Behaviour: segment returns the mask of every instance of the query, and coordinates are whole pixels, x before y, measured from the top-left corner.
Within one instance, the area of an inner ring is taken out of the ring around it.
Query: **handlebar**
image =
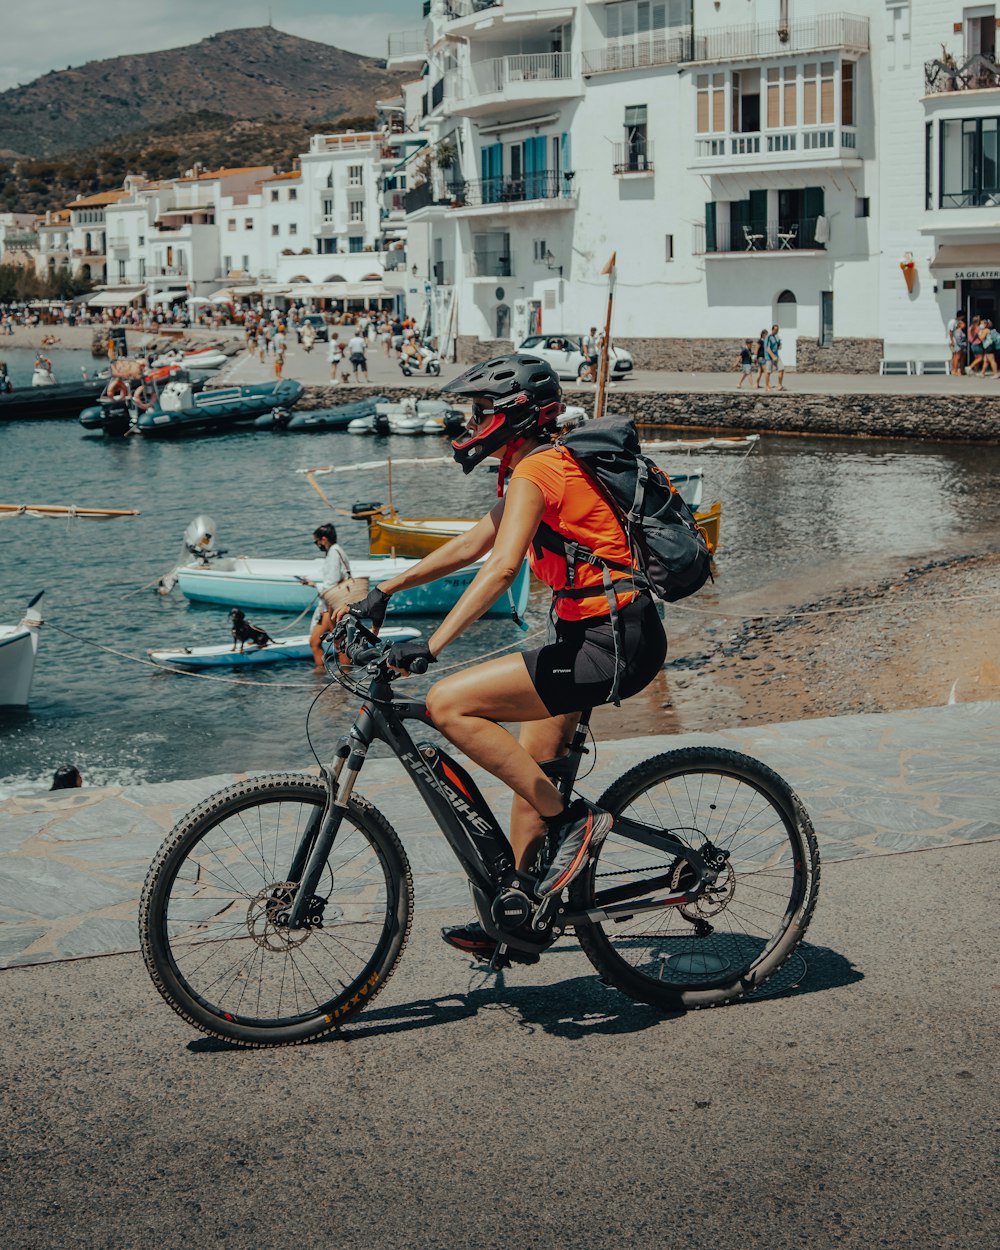
[[[392,644],[381,639],[355,616],[348,613],[338,624],[333,632],[333,642],[338,651],[348,656],[355,666],[368,666],[371,671],[387,681],[395,680],[400,674],[388,665],[387,656]],[[415,676],[426,673],[428,665],[424,657],[415,657],[408,671]]]

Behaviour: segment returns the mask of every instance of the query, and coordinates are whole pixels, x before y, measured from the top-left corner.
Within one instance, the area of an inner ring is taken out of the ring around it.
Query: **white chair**
[[[777,237],[779,241],[779,250],[792,250],[794,242],[797,238],[798,230],[798,224],[792,224],[784,231],[778,230]]]
[[[758,249],[758,245],[764,238],[764,233],[752,233],[750,229],[747,225],[743,225],[742,229],[745,237],[747,251],[754,251]]]

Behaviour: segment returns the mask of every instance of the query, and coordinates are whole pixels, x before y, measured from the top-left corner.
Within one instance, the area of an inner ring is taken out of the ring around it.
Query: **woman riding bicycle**
[[[649,591],[635,590],[628,572],[611,573],[614,589],[605,587],[601,567],[585,558],[573,560],[575,542],[609,565],[632,566],[628,541],[611,508],[570,454],[551,442],[562,407],[559,377],[544,360],[521,352],[478,364],[441,389],[473,403],[465,435],[452,443],[455,459],[467,474],[487,457],[499,459],[498,503],[477,525],[371,592],[363,602],[337,610],[336,621],[349,611],[380,626],[392,593],[431,582],[489,554],[470,586],[429,638],[394,644],[387,661],[404,673],[420,657],[430,663],[510,588],[527,554],[533,573],[553,589],[556,639],[541,647],[472,666],[436,682],[427,693],[427,709],[435,725],[450,742],[513,790],[510,839],[519,869],[530,873],[547,830],[558,848],[535,893],[543,898],[563,889],[579,873],[611,827],[611,816],[579,798],[567,807],[537,762],[562,756],[581,711],[614,698],[631,696],[649,684],[664,665],[667,638]],[[476,924],[445,930],[445,940],[460,950],[488,958],[497,944]],[[501,722],[522,723],[516,740]]]

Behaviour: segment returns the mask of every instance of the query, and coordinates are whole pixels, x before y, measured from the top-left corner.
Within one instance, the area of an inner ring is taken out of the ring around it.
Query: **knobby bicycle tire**
[[[361,796],[352,797],[315,895],[308,928],[292,931],[280,923],[295,891],[285,878],[308,821],[325,803],[326,791],[320,778],[284,773],[239,782],[213,795],[183,818],[165,840],[147,874],[140,903],[139,924],[141,951],[154,985],[173,1010],[201,1031],[243,1046],[261,1047],[302,1043],[336,1029],[370,1002],[386,983],[407,941],[411,922],[413,889],[409,863],[394,828]]]
[[[727,855],[716,885],[694,903],[647,911],[576,927],[581,947],[603,977],[631,998],[673,1011],[718,1005],[750,994],[777,972],[802,938],[816,904],[820,873],[819,853],[812,825],[798,797],[777,773],[751,757],[721,748],[695,747],[664,753],[636,766],[609,787],[597,802],[604,810],[670,831],[698,851],[709,844]],[[684,860],[617,835],[613,827],[598,854],[569,890],[574,911],[593,906],[601,891],[667,875],[670,884],[649,890],[646,900],[682,890],[692,874]]]

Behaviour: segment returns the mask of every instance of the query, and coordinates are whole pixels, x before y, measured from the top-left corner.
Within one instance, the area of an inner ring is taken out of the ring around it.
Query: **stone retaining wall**
[[[513,342],[509,340],[482,340],[474,336],[459,335],[456,340],[456,361],[461,364],[471,364],[487,360],[495,356],[510,353],[514,348]]]
[[[884,343],[883,339],[853,338],[837,338],[831,346],[821,347],[813,339],[799,339],[796,346],[796,372],[818,373],[822,374],[839,373],[859,374],[864,373],[878,374],[880,362],[884,355]]]
[[[615,336],[614,343],[631,354],[636,369],[675,372],[730,372],[744,341],[730,338],[632,338]],[[831,347],[821,347],[812,339],[798,339],[796,371],[817,373],[877,373],[885,350],[882,339],[838,338]],[[457,361],[463,364],[471,364],[513,350],[513,345],[507,340],[480,340],[473,336],[459,336],[457,340]]]
[[[765,432],[1000,443],[1000,395],[908,395],[862,394],[812,395],[789,393],[768,395],[739,392],[696,394],[617,390],[608,397],[608,411],[630,415],[644,425],[713,432]],[[308,386],[297,408],[309,409],[329,407],[377,394],[396,400],[408,397],[433,397],[437,392],[395,387],[324,387]],[[567,399],[592,413],[594,398],[593,392],[569,392]]]

